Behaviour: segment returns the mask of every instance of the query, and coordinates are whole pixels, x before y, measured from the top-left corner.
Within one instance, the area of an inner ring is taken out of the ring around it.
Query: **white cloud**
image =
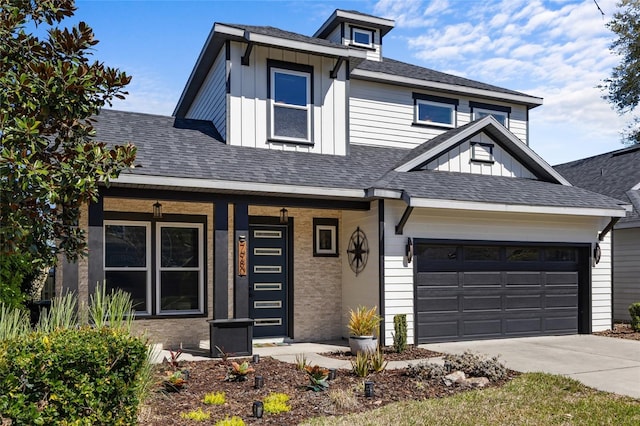
[[[135,67],[127,66],[122,68],[130,70],[129,74],[132,75],[132,80],[125,90],[129,93],[124,100],[115,100],[111,108],[118,110],[139,112],[170,116],[174,109],[181,92],[175,86],[176,82],[170,82],[166,81],[157,73],[144,69],[135,69]]]

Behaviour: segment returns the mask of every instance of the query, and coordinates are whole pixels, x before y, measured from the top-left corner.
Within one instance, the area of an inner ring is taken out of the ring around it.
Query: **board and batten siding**
[[[414,117],[414,108],[413,91],[438,96],[445,96],[459,100],[456,117],[456,125],[459,127],[470,122],[472,117],[469,101],[489,103],[486,99],[470,98],[454,95],[445,95],[441,93],[430,92],[382,83],[366,81],[353,78],[350,81],[349,118],[351,143],[355,144],[402,148],[413,148],[449,130],[444,128],[413,125]],[[519,139],[526,143],[527,139],[527,115],[525,106],[500,103],[501,106],[510,106],[512,110],[509,121],[509,128]]]
[[[630,321],[630,316],[628,309],[630,304],[640,302],[640,228],[622,228],[613,230],[613,309],[613,319],[617,321]]]
[[[496,144],[493,140],[483,133],[481,133],[471,138],[472,142],[493,143],[493,153],[494,163],[492,164],[471,161],[472,155],[472,148],[469,140],[453,148],[439,157],[427,164],[426,169],[431,170],[456,172],[471,173],[485,175],[525,178],[532,179],[536,179],[536,176],[506,151]]]
[[[380,31],[376,29],[369,28],[365,26],[357,25],[353,25],[353,27],[361,29],[368,30],[373,32],[373,48],[369,48],[366,50],[367,60],[380,61],[382,56],[381,47]],[[351,29],[352,25],[345,21],[344,26],[344,45],[352,45],[351,33]]]
[[[340,242],[339,249],[342,260],[342,327],[343,337],[347,338],[349,334],[347,327],[350,309],[355,309],[359,306],[376,307],[380,308],[379,293],[379,272],[378,201],[373,201],[368,211],[343,211],[340,232]],[[356,276],[349,265],[347,251],[351,236],[358,226],[367,237],[369,248],[367,264],[363,271]]]
[[[226,83],[227,75],[227,62],[225,56],[225,50],[221,49],[212,66],[206,78],[186,115],[186,118],[201,120],[212,121],[214,125],[224,140],[226,140],[227,126],[226,128],[227,114]]]
[[[395,226],[399,221],[406,207],[403,202],[386,200],[385,205],[385,254],[384,258],[385,304],[385,334],[387,339],[392,339],[393,325],[393,314],[407,314],[409,343],[414,341],[414,263],[407,263],[405,255],[405,247],[408,237],[414,238],[458,240],[570,243],[592,243],[597,240],[598,230],[605,226],[600,218],[533,214],[514,214],[419,208],[415,208],[406,225],[402,235],[395,235]],[[611,272],[609,239],[605,239],[601,244],[602,254],[601,262],[592,271],[592,326],[594,332],[610,327],[611,313],[610,304]]]
[[[246,44],[239,42],[231,42],[231,56],[228,137],[227,143],[233,145],[291,151],[342,155],[346,155],[346,93],[347,87],[345,65],[342,65],[336,79],[330,79],[330,73],[337,60],[314,55],[255,45],[251,53],[249,66],[241,66],[241,58],[245,53]],[[267,90],[268,72],[267,59],[313,66],[311,128],[313,145],[304,144],[273,142],[269,142],[269,94]]]

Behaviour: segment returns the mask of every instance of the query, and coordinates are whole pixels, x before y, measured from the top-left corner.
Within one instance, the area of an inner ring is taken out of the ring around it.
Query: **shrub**
[[[398,314],[394,316],[393,347],[397,353],[401,353],[406,349],[407,343],[407,327],[406,314]]]
[[[69,424],[133,424],[136,418],[140,394],[140,384],[139,377],[147,361],[147,345],[124,330],[82,327],[74,329],[58,329],[49,333],[34,332],[0,342],[0,412],[17,424],[58,424],[62,422]]]
[[[447,373],[445,366],[427,362],[421,362],[415,365],[411,364],[410,363],[407,367],[405,374],[410,377],[416,378],[422,380],[439,379],[445,376]]]
[[[629,307],[629,311],[631,318],[631,328],[635,331],[639,331],[640,333],[640,302],[632,303]]]
[[[227,417],[224,419],[217,421],[214,426],[245,426],[245,423],[240,417],[236,416],[230,417],[232,418]]]
[[[221,405],[225,403],[226,401],[226,396],[225,392],[213,392],[205,394],[203,402],[208,405]]]
[[[350,313],[350,322],[349,320],[348,328],[351,334],[357,336],[369,336],[374,334],[381,322],[382,318],[376,314],[377,307],[367,308],[363,306],[359,306],[355,311],[351,310]]]
[[[368,354],[364,353],[358,353],[355,360],[351,361],[352,367],[353,372],[359,377],[365,377],[368,375],[370,366]]]
[[[444,356],[445,368],[448,372],[459,371],[463,371],[466,375],[476,377],[486,377],[491,381],[502,379],[507,376],[507,368],[495,357],[489,358],[467,351],[460,355],[450,354]]]
[[[329,370],[316,365],[312,367],[306,365],[305,370],[309,378],[310,382],[307,388],[312,390],[315,392],[322,391],[326,390],[329,386],[327,379],[329,374]]]
[[[248,361],[244,361],[243,363],[239,364],[233,360],[225,378],[225,381],[247,381],[247,374],[255,372],[254,368],[250,367]]]
[[[355,395],[351,392],[347,390],[341,389],[336,389],[329,392],[328,396],[335,406],[340,409],[351,409],[357,407],[359,404],[357,399]]]
[[[290,411],[291,407],[287,403],[290,398],[287,394],[281,393],[272,393],[263,399],[264,409],[265,413],[273,414],[277,414]]]
[[[388,363],[385,359],[385,357],[379,347],[376,352],[369,354],[369,368],[377,373],[381,372],[385,370]]]
[[[209,420],[210,416],[210,414],[206,412],[204,412],[200,407],[198,410],[194,410],[186,413],[182,413],[180,414],[181,418],[191,420],[198,421],[202,421]]]

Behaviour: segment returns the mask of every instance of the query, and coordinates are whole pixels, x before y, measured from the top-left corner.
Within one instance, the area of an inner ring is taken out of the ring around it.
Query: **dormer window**
[[[487,143],[475,142],[471,142],[471,161],[491,164],[494,163],[493,150],[493,144]]]
[[[355,27],[351,27],[351,39],[353,45],[362,47],[373,48],[373,32],[374,31]]]
[[[312,68],[304,65],[291,64],[284,69],[285,64],[279,63],[277,67],[273,65],[274,60],[269,66],[270,104],[270,139],[279,141],[301,143],[312,143],[311,132],[311,94]]]
[[[485,117],[489,115],[493,116],[500,124],[507,128],[509,127],[509,115],[511,111],[510,107],[473,102],[469,102],[470,106],[472,110],[473,116],[473,120],[477,120]]]
[[[415,111],[414,124],[423,125],[445,127],[456,127],[456,111],[458,103],[458,99],[453,99],[417,93],[413,93]]]

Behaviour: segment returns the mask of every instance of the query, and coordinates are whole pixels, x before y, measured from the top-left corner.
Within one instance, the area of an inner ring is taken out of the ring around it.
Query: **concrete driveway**
[[[447,353],[461,353],[466,350],[491,356],[499,355],[508,368],[522,372],[543,372],[567,376],[578,380],[586,385],[597,389],[633,397],[640,398],[640,341],[635,341],[591,335],[570,335],[477,341],[428,344],[419,346],[430,350]]]

